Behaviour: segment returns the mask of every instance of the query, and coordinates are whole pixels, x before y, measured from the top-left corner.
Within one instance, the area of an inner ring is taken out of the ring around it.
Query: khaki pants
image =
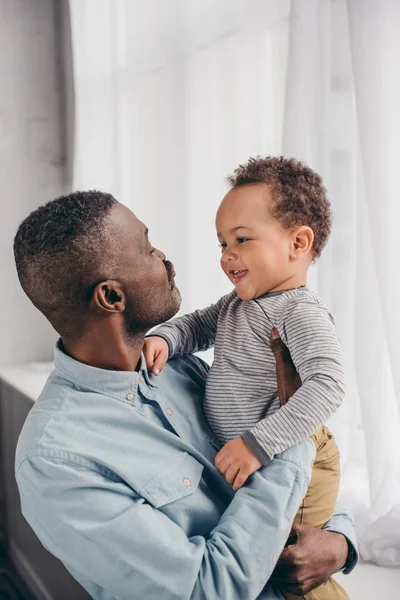
[[[321,528],[332,517],[337,499],[340,476],[340,455],[333,436],[324,425],[312,437],[316,447],[316,458],[313,466],[311,482],[306,495],[295,518],[295,522]],[[298,600],[302,598],[308,600],[349,600],[345,590],[331,577],[326,583],[320,586],[305,596],[300,597],[289,593],[282,593],[287,600]]]

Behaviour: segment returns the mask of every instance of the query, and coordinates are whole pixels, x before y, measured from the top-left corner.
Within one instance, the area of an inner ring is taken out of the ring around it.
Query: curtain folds
[[[75,96],[74,189],[98,188],[112,193],[133,210],[149,226],[152,242],[162,248],[175,264],[185,312],[209,304],[231,288],[220,270],[214,223],[215,210],[226,191],[224,178],[240,163],[257,154],[286,154],[304,160],[324,176],[336,219],[331,239],[318,264],[312,270],[309,283],[331,308],[336,317],[346,359],[348,381],[346,402],[330,424],[337,436],[343,454],[342,500],[354,510],[362,557],[384,565],[400,565],[400,453],[397,447],[400,436],[400,314],[396,305],[400,294],[397,261],[397,228],[400,216],[396,175],[400,134],[400,72],[396,64],[400,55],[400,4],[395,0],[239,0],[84,0],[70,0]]]

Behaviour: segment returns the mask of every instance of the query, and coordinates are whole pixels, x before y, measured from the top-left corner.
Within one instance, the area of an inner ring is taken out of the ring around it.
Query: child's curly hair
[[[269,157],[263,158],[259,156],[255,158],[250,158],[246,164],[240,166],[226,179],[233,188],[249,184],[263,183],[271,185],[273,198],[272,215],[283,227],[290,228],[301,225],[309,226],[314,232],[313,252],[314,260],[318,258],[327,242],[332,227],[332,213],[331,208],[322,179],[317,173],[303,163],[292,158],[276,157]]]

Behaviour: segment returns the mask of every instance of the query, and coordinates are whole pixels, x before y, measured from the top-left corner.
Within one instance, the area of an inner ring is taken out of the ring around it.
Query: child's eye
[[[237,242],[240,244],[245,243],[243,242],[249,241],[249,238],[242,237],[238,237],[240,238],[237,238]]]
[[[222,249],[225,249],[227,247],[227,243],[223,242],[217,245]]]

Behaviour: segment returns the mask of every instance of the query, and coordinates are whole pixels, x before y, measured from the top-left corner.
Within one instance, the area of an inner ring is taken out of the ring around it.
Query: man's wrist
[[[345,535],[339,532],[328,531],[332,538],[332,544],[333,562],[334,572],[340,571],[346,568],[347,564],[352,561],[351,554],[353,550],[352,546],[349,543]]]

